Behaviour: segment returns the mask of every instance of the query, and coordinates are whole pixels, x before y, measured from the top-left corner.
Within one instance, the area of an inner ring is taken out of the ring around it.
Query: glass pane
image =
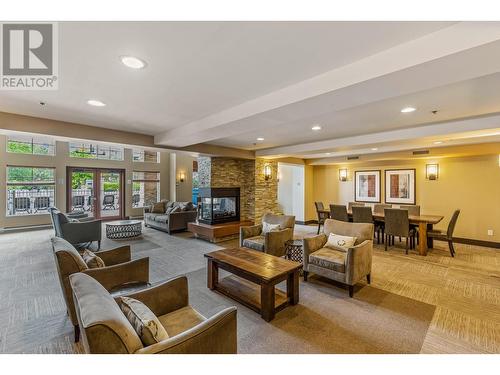
[[[94,202],[95,198],[94,191],[94,172],[88,171],[73,171],[71,177],[71,205],[70,212],[86,212],[90,217],[94,217]]]
[[[70,143],[70,157],[85,158],[96,159],[97,157],[97,146],[89,143]]]
[[[147,162],[152,162],[157,163],[158,161],[158,152],[148,151],[144,151],[144,161]]]
[[[109,171],[109,172],[103,170],[100,174],[100,202],[101,204],[100,209],[100,213],[101,217],[120,217],[120,199],[121,184],[120,173],[116,172]]]
[[[13,153],[32,154],[33,152],[32,141],[32,137],[20,136],[9,136],[7,142],[7,151]]]
[[[136,208],[152,205],[160,200],[160,192],[159,190],[160,186],[159,182],[147,181],[143,181],[139,182],[135,181],[133,183],[132,206]]]
[[[7,183],[16,183],[20,182],[29,183],[34,183],[42,182],[53,183],[55,180],[55,170],[51,168],[42,168],[20,167],[7,167]]]
[[[140,150],[133,150],[133,161],[136,162],[143,162],[144,160],[144,152]]]
[[[158,172],[144,172],[134,171],[133,174],[133,180],[145,180],[158,181],[160,178],[160,173]]]
[[[55,198],[55,185],[38,185],[34,186],[12,185],[7,186],[7,216],[16,216],[43,213],[47,213],[49,208],[54,206]]]

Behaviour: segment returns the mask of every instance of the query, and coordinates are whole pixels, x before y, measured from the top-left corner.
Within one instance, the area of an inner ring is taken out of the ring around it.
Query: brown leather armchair
[[[114,295],[120,295],[129,291],[144,288],[149,285],[149,258],[142,258],[135,260],[131,260],[131,255],[130,246],[127,245],[110,250],[95,252],[104,262],[105,267],[99,268],[88,268],[77,250],[67,241],[58,237],[53,237],[51,240],[59,278],[69,317],[74,326],[75,336],[75,342],[79,341],[79,331],[78,322],[73,301],[73,296],[69,280],[69,276],[75,273],[81,272],[91,276],[104,286],[103,287]]]
[[[97,282],[86,274],[78,273],[69,276],[79,324],[82,328],[82,342],[86,353],[131,354],[237,354],[237,315],[236,307],[227,308],[207,319],[189,305],[187,277],[183,276],[159,284],[127,296],[138,300],[146,305],[156,316],[168,334],[168,338],[149,346],[144,346],[139,336],[120,308],[116,300]]]
[[[271,255],[277,256],[281,256],[285,255],[285,244],[288,240],[292,240],[295,222],[295,216],[283,215],[278,215],[267,213],[262,218],[262,223],[275,224],[279,224],[281,229],[265,233],[262,232],[263,228],[262,224],[251,226],[244,226],[240,227],[240,247],[245,247],[264,252]]]

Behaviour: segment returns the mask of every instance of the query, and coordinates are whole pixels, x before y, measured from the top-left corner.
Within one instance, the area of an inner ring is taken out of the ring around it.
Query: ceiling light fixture
[[[376,151],[379,149],[377,148],[371,148],[372,151]]]
[[[441,141],[435,141],[434,144],[436,145],[444,143]]]
[[[89,99],[87,102],[87,104],[92,105],[90,106],[103,107],[107,105],[101,101],[93,99]]]
[[[326,152],[325,155],[331,155],[331,153],[330,152]]]
[[[318,131],[322,129],[320,125],[314,125],[311,129],[314,131]]]
[[[410,113],[415,111],[417,109],[413,107],[406,107],[402,109],[401,108],[401,113]]]
[[[143,69],[146,65],[146,63],[142,60],[138,58],[131,56],[121,56],[121,60],[124,65],[130,68],[135,69]]]
[[[263,137],[259,137],[258,136],[257,141],[264,141],[264,138]]]

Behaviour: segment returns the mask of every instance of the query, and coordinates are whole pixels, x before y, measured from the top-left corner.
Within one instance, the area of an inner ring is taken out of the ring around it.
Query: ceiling
[[[264,157],[289,156],[312,158],[353,154],[369,148],[400,145],[409,148],[438,139],[449,141],[456,132],[450,127],[440,133],[428,131],[442,129],[436,124],[451,123],[473,116],[491,116],[495,120],[480,123],[470,122],[460,130],[462,142],[478,142],[478,137],[464,138],[464,134],[475,130],[500,128],[500,120],[496,123],[500,105],[500,22],[124,22],[64,22],[59,24],[59,91],[0,91],[0,111],[154,135],[157,146],[188,147],[201,143],[251,150]],[[124,55],[136,56],[148,62],[144,70],[132,70],[122,65],[119,58]],[[394,133],[383,143],[381,133],[425,128],[416,131],[412,142]],[[106,107],[98,108],[86,105],[87,99],[97,99],[107,103]],[[406,106],[417,107],[415,112],[404,114],[399,110]],[[321,131],[313,132],[311,126],[321,124]],[[355,137],[365,135],[362,141]]]

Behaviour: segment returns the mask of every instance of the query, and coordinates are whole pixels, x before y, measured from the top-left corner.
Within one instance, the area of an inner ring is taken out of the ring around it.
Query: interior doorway
[[[88,168],[84,167],[67,167],[67,212],[80,212],[85,213],[90,217],[97,219],[109,220],[124,219],[124,194],[125,190],[124,179],[124,170],[120,169]]]
[[[294,215],[297,222],[304,222],[305,212],[305,169],[303,165],[299,165],[284,163],[278,163],[278,203],[282,212],[286,215]]]

